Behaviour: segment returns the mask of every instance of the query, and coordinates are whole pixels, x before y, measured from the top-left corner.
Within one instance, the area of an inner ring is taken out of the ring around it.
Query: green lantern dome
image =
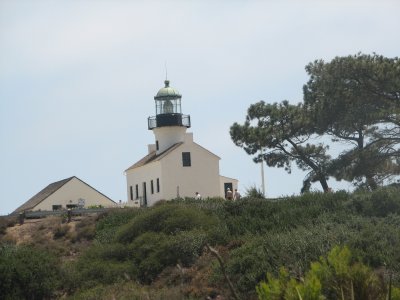
[[[180,98],[183,96],[174,88],[169,86],[169,80],[165,80],[164,83],[165,83],[165,87],[161,88],[158,92],[156,96],[154,98],[155,100],[170,99],[175,99]]]

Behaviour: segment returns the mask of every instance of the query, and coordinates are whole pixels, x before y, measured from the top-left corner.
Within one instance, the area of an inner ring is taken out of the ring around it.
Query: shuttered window
[[[189,152],[182,152],[182,163],[183,167],[190,167],[191,165],[191,153]]]

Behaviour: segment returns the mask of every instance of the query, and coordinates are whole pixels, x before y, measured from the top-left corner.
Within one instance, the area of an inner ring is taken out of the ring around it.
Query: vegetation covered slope
[[[66,256],[67,252],[53,251],[51,247],[35,244],[19,246],[3,242],[0,251],[0,299],[28,299],[27,295],[35,295],[34,299],[68,297],[72,299],[200,299],[222,295],[229,299],[232,295],[215,257],[207,249],[207,244],[218,250],[225,263],[226,274],[230,279],[238,295],[244,299],[257,299],[256,286],[269,273],[271,278],[278,277],[283,267],[293,279],[304,278],[309,271],[311,263],[319,260],[337,246],[346,246],[358,261],[380,275],[383,285],[379,289],[387,289],[388,274],[392,274],[393,285],[400,286],[400,194],[398,188],[388,187],[373,192],[305,194],[300,197],[290,197],[276,201],[245,198],[237,202],[228,202],[221,199],[195,200],[191,199],[170,201],[145,209],[115,209],[98,218],[93,238],[88,232],[80,238],[91,240],[90,245],[73,258]],[[23,274],[28,265],[32,271],[28,274],[44,274],[51,269],[52,278],[27,276],[14,281],[11,274]],[[76,235],[67,231],[52,238],[69,240],[66,245],[72,246],[79,242]],[[35,256],[34,260],[29,259],[38,249],[50,255]],[[24,283],[39,280],[44,284],[34,285],[34,289]],[[36,263],[42,259],[44,263]]]

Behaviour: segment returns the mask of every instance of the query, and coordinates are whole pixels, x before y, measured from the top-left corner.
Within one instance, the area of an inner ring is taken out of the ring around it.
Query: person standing
[[[233,198],[233,194],[231,190],[229,189],[231,188],[227,188],[226,195],[226,199],[228,200],[232,200]]]
[[[195,199],[197,200],[201,200],[201,195],[197,192],[195,192]]]
[[[240,199],[241,198],[241,194],[240,193],[236,188],[235,191],[233,195],[233,200],[235,201]]]

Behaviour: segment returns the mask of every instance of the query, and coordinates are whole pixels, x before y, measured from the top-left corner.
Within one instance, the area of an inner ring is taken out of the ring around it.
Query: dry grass
[[[64,217],[56,216],[49,217],[40,219],[26,219],[23,225],[16,224],[12,227],[6,228],[5,233],[0,238],[0,242],[5,242],[20,245],[24,244],[31,245],[46,249],[61,256],[65,259],[74,259],[83,249],[87,248],[94,236],[95,232],[95,216],[76,217],[69,223],[65,223]]]

